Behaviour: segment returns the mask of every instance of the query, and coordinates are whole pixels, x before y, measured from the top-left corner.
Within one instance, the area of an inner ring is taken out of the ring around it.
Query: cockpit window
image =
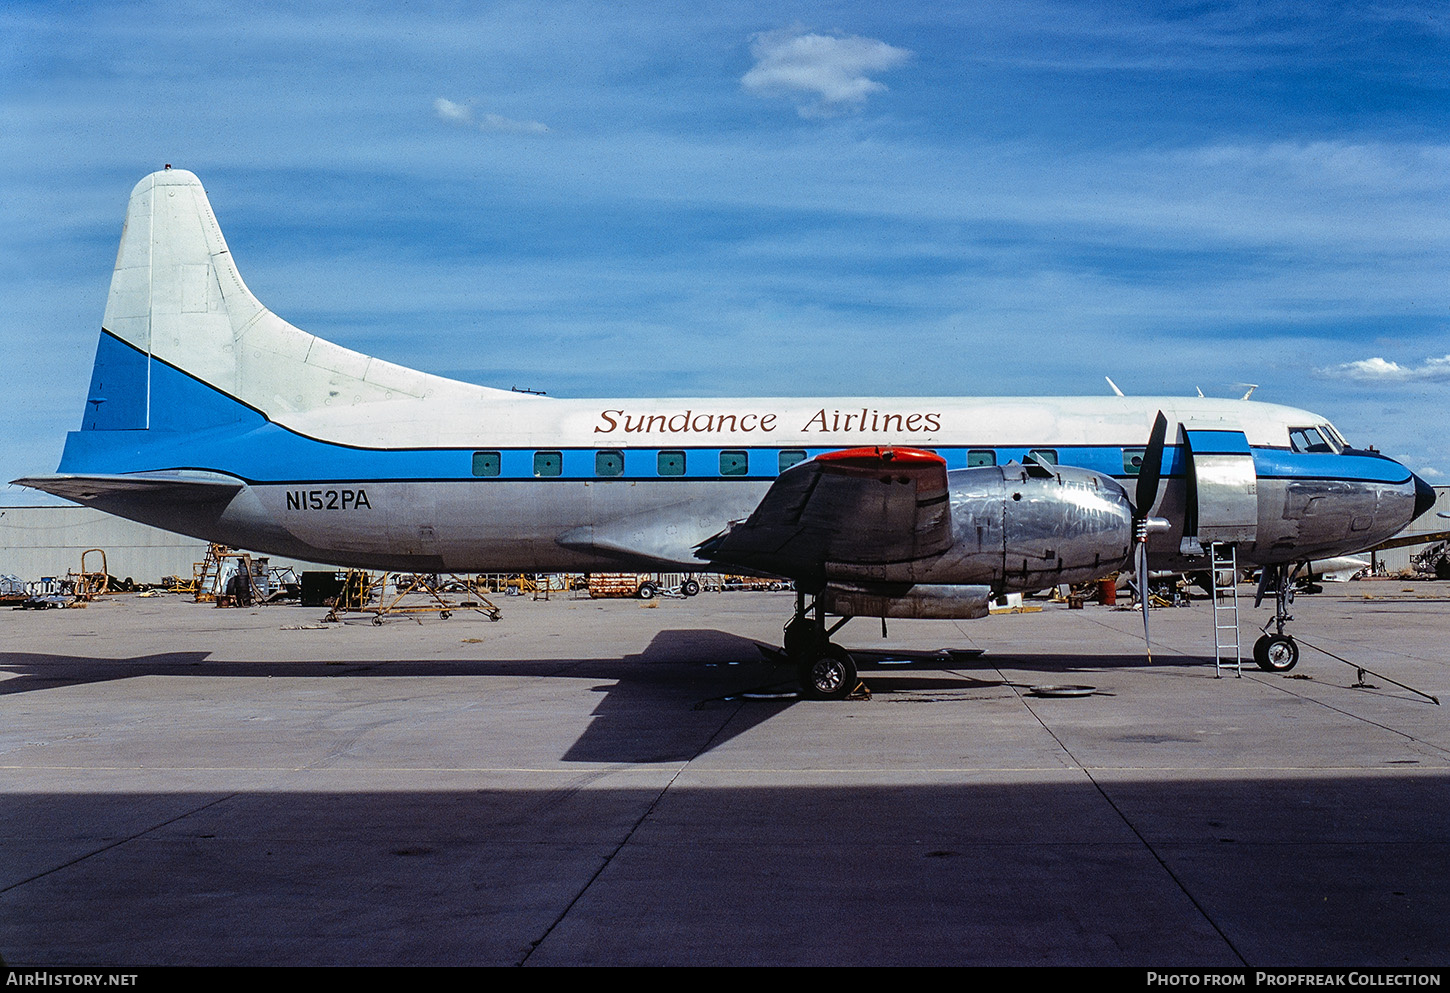
[[[1332,453],[1336,451],[1321,433],[1320,429],[1315,427],[1290,427],[1289,432],[1291,448],[1294,452],[1303,453]]]
[[[1335,447],[1337,451],[1342,451],[1350,446],[1338,432],[1333,425],[1327,423],[1320,426],[1325,435]]]

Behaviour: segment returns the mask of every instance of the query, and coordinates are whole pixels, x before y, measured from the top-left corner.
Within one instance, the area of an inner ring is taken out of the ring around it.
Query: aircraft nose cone
[[[1415,499],[1413,519],[1417,518],[1432,508],[1436,503],[1437,495],[1434,489],[1420,477],[1412,473],[1415,490]]]

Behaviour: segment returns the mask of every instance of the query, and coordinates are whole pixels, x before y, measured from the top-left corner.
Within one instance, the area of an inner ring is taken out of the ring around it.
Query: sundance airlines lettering
[[[600,411],[593,433],[709,434],[758,431],[768,433],[777,430],[779,417],[776,413],[726,413],[685,411],[672,414],[632,414],[621,408]],[[928,433],[941,431],[941,415],[937,412],[894,412],[865,408],[855,411],[827,410],[821,407],[801,426],[800,433],[821,432],[826,433],[869,432]]]

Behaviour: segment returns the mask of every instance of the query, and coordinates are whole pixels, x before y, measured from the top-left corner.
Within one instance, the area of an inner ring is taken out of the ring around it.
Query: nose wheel
[[[1265,634],[1256,642],[1253,650],[1255,661],[1261,669],[1270,672],[1287,672],[1297,665],[1299,658],[1299,650],[1297,644],[1290,635],[1280,634]]]

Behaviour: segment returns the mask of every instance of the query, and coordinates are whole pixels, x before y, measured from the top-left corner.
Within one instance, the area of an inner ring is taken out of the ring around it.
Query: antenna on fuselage
[[[1123,392],[1110,377],[1105,375],[1105,379],[1115,394],[1119,397],[1126,396]]]

